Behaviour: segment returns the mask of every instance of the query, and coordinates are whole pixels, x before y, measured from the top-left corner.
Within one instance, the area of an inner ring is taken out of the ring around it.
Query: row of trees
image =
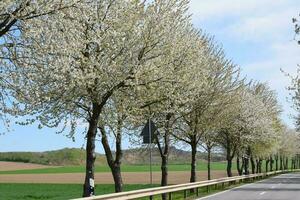
[[[300,80],[300,75],[299,77],[300,72],[299,70],[300,66],[298,63],[297,74],[294,76],[290,74],[287,74],[291,80],[291,85],[289,88],[292,99],[292,101],[294,105],[295,110],[297,111],[298,115],[296,118],[296,121],[297,129],[300,130]],[[296,42],[300,45],[300,37],[299,39],[300,31],[300,23],[299,19],[300,17],[300,13],[299,16],[296,17],[292,19],[293,25],[294,23],[295,36],[294,38]]]
[[[94,196],[94,171],[96,138],[99,137],[115,182],[115,192],[122,191],[121,163],[122,159],[122,139],[126,133],[132,138],[139,133],[145,122],[150,118],[155,122],[158,128],[154,141],[158,148],[161,156],[162,186],[168,185],[168,163],[169,149],[171,145],[184,145],[191,149],[191,182],[196,182],[196,159],[197,149],[201,146],[207,148],[209,162],[211,150],[216,146],[223,148],[226,153],[228,176],[232,176],[232,161],[236,158],[240,174],[249,174],[249,161],[251,164],[253,173],[261,171],[262,160],[266,159],[272,171],[274,159],[279,160],[282,167],[286,166],[286,158],[292,157],[295,168],[299,161],[297,155],[298,146],[294,142],[298,140],[298,134],[284,127],[279,119],[280,109],[274,92],[265,84],[247,80],[240,76],[239,67],[226,57],[222,47],[215,42],[212,37],[193,27],[188,11],[189,0],[157,0],[149,2],[140,0],[127,1],[121,0],[108,0],[38,1],[28,0],[21,3],[7,0],[0,5],[0,30],[1,106],[1,113],[14,116],[17,123],[24,125],[38,123],[40,127],[63,127],[58,133],[69,131],[69,136],[74,137],[78,124],[83,122],[87,124],[86,139],[86,175],[84,185],[83,196]],[[113,138],[114,146],[109,142],[109,138]],[[208,177],[210,179],[210,161]]]

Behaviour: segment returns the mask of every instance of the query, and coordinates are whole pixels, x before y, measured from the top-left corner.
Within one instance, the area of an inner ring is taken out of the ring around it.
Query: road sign
[[[143,136],[143,143],[146,144],[154,143],[154,133],[159,134],[157,130],[157,128],[152,120],[147,120],[147,122],[144,127],[141,133],[141,136]]]

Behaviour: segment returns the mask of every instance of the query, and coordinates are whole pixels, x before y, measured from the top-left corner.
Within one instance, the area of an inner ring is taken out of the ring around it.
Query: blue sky
[[[279,101],[284,111],[282,115],[283,122],[293,128],[293,121],[290,116],[294,113],[289,102],[287,101],[288,93],[286,88],[289,84],[289,79],[279,70],[281,69],[292,74],[296,73],[297,63],[300,63],[300,48],[293,39],[294,35],[291,19],[299,14],[299,0],[195,0],[191,0],[190,11],[193,15],[193,22],[196,27],[201,29],[210,34],[215,36],[215,40],[222,44],[228,57],[241,67],[243,75],[248,77],[248,79],[253,79],[268,83],[277,92]],[[39,130],[36,125],[26,127],[14,126],[12,131],[0,136],[0,152],[11,151],[41,151],[57,149],[68,147],[74,147],[79,148],[85,145],[82,133],[78,133],[75,142],[63,135],[59,135],[55,134],[55,130],[47,129]],[[99,141],[96,150],[99,152],[104,152]],[[129,142],[124,142],[123,148],[131,147]]]

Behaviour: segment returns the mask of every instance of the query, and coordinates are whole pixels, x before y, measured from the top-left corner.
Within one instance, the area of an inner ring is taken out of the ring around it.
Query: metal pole
[[[149,141],[150,147],[149,145],[150,153],[150,182],[151,186],[153,184],[152,175],[152,145],[151,130],[151,118],[149,118],[149,139],[150,143]]]

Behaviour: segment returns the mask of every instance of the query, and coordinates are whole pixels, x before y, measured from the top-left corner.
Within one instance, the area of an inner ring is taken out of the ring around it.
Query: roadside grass
[[[192,200],[208,196],[217,193],[231,189],[247,184],[252,183],[257,181],[252,181],[248,180],[248,181],[232,183],[225,183],[223,188],[223,186],[221,184],[209,186],[210,187],[204,187],[198,188],[198,193],[199,195],[197,197],[196,188],[192,193],[190,189],[186,191],[186,198],[184,195],[184,191],[176,192],[172,193],[172,200],[181,200],[183,199],[188,200]],[[162,200],[161,195],[155,195],[157,196],[153,196],[152,200]],[[145,198],[141,198],[138,200],[149,200],[149,197]],[[168,193],[167,196],[168,198]]]
[[[12,183],[0,183],[0,199],[11,200],[19,199],[26,200],[63,200],[76,198],[80,198],[82,194],[82,184],[34,184]],[[244,183],[239,184],[231,185],[226,184],[224,188],[219,185],[217,187],[213,186],[199,188],[199,194],[198,198],[213,194],[225,190],[239,186]],[[100,184],[96,186],[96,195],[100,195],[105,194],[114,193],[114,184]],[[160,186],[159,185],[141,184],[133,184],[131,185],[124,185],[124,191],[128,191],[148,188]],[[172,200],[179,200],[184,199],[184,191],[172,193]],[[192,193],[190,190],[186,190],[187,199],[196,199],[196,190]],[[161,200],[161,195],[157,195],[153,197],[153,200]],[[148,200],[149,197],[145,198],[140,198],[140,200]]]
[[[23,200],[63,200],[75,198],[80,198],[82,195],[82,184],[33,184],[11,183],[0,183],[0,199],[7,200],[14,200],[18,199]],[[96,194],[99,195],[105,194],[114,193],[114,184],[102,184],[100,185],[96,185]],[[138,185],[124,185],[124,191],[143,189],[157,186],[159,185],[136,184]]]
[[[84,173],[85,171],[85,166],[64,166],[60,167],[51,168],[35,169],[21,170],[5,171],[0,171],[0,174],[34,174],[67,173]],[[149,165],[122,165],[122,172],[148,172],[149,170]],[[175,164],[177,165],[172,164],[174,165],[168,165],[169,172],[170,171],[189,171],[190,169],[190,165],[185,164],[179,165],[181,164]],[[222,170],[226,169],[226,162],[213,162],[211,165],[211,169],[214,170]],[[110,168],[106,165],[104,165],[98,166],[100,165],[96,166],[96,172],[110,172]],[[207,164],[202,162],[197,164],[197,171],[206,171],[207,169]],[[159,172],[161,169],[160,170],[160,165],[153,165],[151,170]],[[235,170],[237,166],[233,165],[233,170]]]

